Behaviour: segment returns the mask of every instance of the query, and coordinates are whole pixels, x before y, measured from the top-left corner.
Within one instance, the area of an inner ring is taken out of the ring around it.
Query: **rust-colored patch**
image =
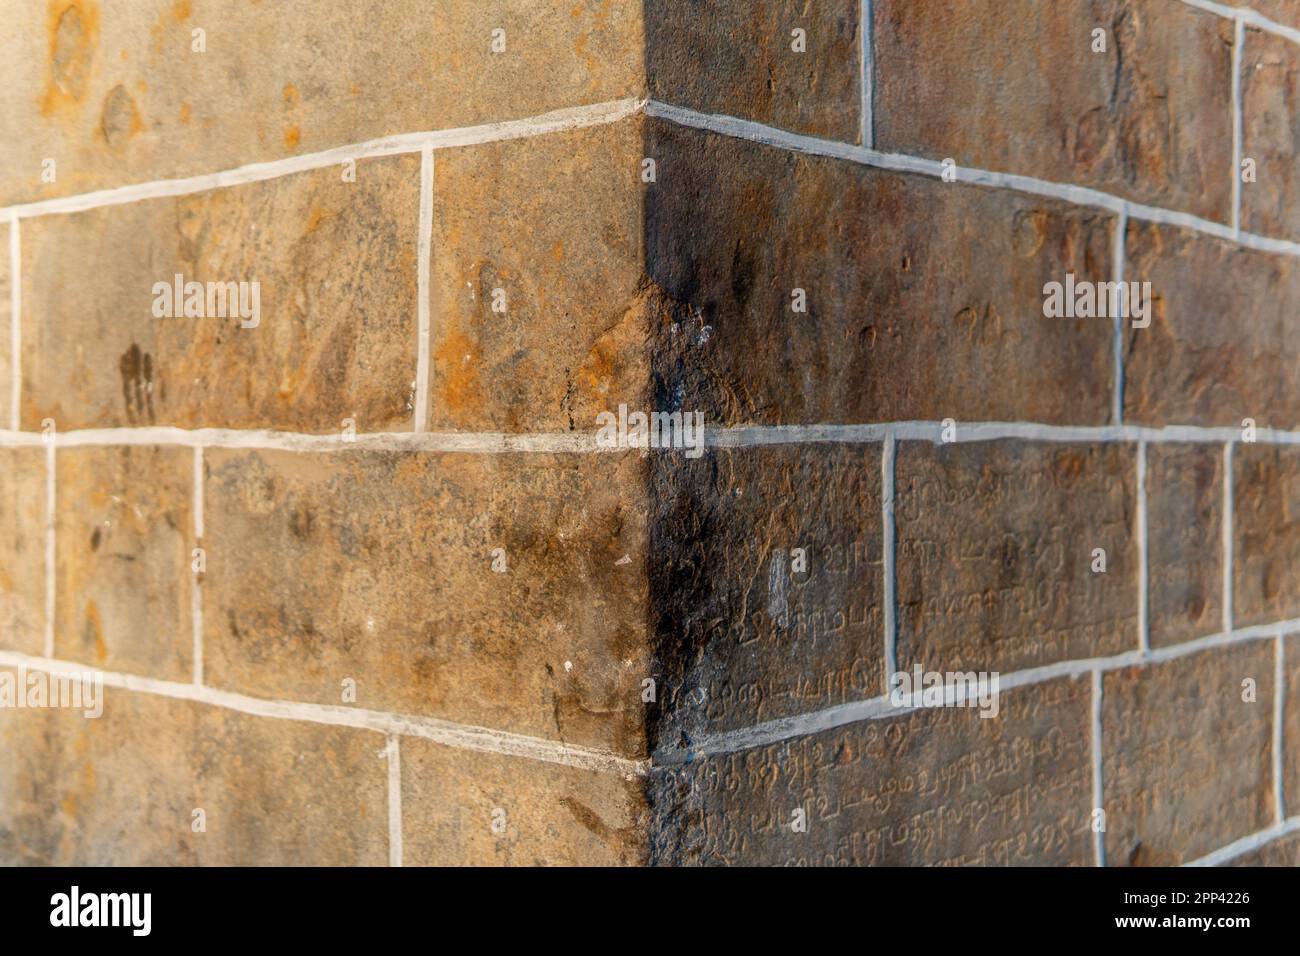
[[[288,83],[283,87],[282,94],[282,98],[284,103],[289,106],[296,106],[300,99],[298,90],[294,84]]]
[[[190,124],[192,117],[192,108],[190,103],[187,101],[181,104],[179,112],[179,119],[182,124]]]
[[[284,137],[284,143],[287,148],[292,149],[297,147],[301,138],[300,130],[296,125],[292,125],[285,130]]]
[[[112,89],[105,98],[101,113],[100,134],[111,149],[117,149],[124,145],[131,137],[138,134],[144,127],[135,101],[120,83]]]
[[[77,108],[85,96],[99,34],[99,7],[93,0],[50,0],[47,17],[47,29],[49,36],[49,70],[46,86],[40,101],[40,113],[47,117],[62,111]]]
[[[171,14],[174,20],[178,23],[182,22],[188,19],[192,12],[190,0],[177,0],[173,4],[171,10]]]
[[[476,408],[481,401],[480,384],[478,374],[480,356],[477,343],[455,325],[450,325],[439,346],[436,355],[439,366],[437,380],[442,406],[452,411]]]
[[[97,663],[102,664],[107,660],[107,646],[103,639],[101,618],[96,603],[92,600],[87,602],[83,632],[83,641],[94,645],[95,658]]]

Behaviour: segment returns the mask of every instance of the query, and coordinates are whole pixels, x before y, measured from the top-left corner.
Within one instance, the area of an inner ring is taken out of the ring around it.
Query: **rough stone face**
[[[1295,158],[1300,149],[1300,51],[1294,43],[1275,35],[1252,29],[1247,31],[1244,49],[1242,84],[1243,127],[1242,156],[1255,160],[1257,180],[1241,184],[1241,226],[1248,231],[1293,239],[1300,235],[1300,174]]]
[[[359,163],[354,184],[332,168],[194,195],[122,205],[29,221],[23,228],[23,426],[35,430],[47,416],[61,429],[155,425],[277,429],[316,432],[339,431],[345,418],[355,419],[357,431],[408,430],[413,416],[417,327],[417,270],[419,158],[406,156]],[[154,317],[155,282],[173,284],[176,273],[196,282],[259,282],[260,320],[232,318]]]
[[[859,0],[821,0],[813,5],[799,0],[752,0],[741,5],[725,0],[705,0],[685,6],[673,0],[645,0],[647,62],[646,67],[650,97],[666,103],[706,112],[736,116],[794,131],[847,142],[858,142],[861,110]]]
[[[12,758],[0,762],[0,854],[7,862],[34,865],[244,865],[295,866],[384,865],[388,861],[385,738],[372,732],[251,716],[201,704],[105,688],[103,717],[91,720],[70,709],[24,710],[0,709],[0,738]],[[204,810],[206,832],[194,832],[196,808]]]
[[[602,866],[643,864],[647,857],[645,779],[608,771],[600,772],[494,754],[453,749],[420,738],[404,738],[401,743],[403,836],[403,865]]]
[[[432,317],[430,403],[430,427],[490,430],[594,430],[598,413],[625,403],[634,408],[643,407],[647,381],[645,349],[647,319],[642,286],[641,185],[642,135],[640,119],[556,135],[437,152],[435,161],[430,310]]]
[[[1126,280],[1151,283],[1151,326],[1125,330],[1125,423],[1152,425],[1183,424],[1240,427],[1248,416],[1262,426],[1288,429],[1300,426],[1300,379],[1293,373],[1300,356],[1292,330],[1295,302],[1300,295],[1300,266],[1296,258],[1260,252],[1205,235],[1173,227],[1129,221]]]
[[[997,441],[936,445],[920,442],[900,442],[896,462],[896,564],[898,603],[898,661],[900,669],[1008,672],[1070,659],[1106,656],[1137,648],[1136,544],[1134,531],[1136,465],[1132,448],[1118,445],[1042,444]],[[1105,573],[1094,572],[1095,548],[1105,550]]]
[[[1226,222],[1230,220],[1232,151],[1232,22],[1182,3],[1149,3],[1132,0],[968,0],[956,6],[943,0],[876,0],[875,9],[876,147],[936,159],[951,157],[958,164],[1089,186],[1139,201]],[[1093,29],[1106,29],[1106,52],[1093,53]]]
[[[1234,453],[1234,543],[1233,617],[1236,627],[1263,624],[1300,617],[1300,568],[1296,568],[1295,555],[1300,552],[1300,453],[1290,447],[1238,444]]]
[[[606,0],[482,0],[431,7],[419,0],[382,0],[364,5],[304,0],[289,17],[275,5],[222,0],[140,0],[127,6],[96,0],[53,0],[12,20],[0,41],[0,203],[6,204],[156,179],[206,173],[401,133],[496,122],[564,108],[641,95],[644,85],[641,4]],[[57,182],[42,183],[42,160],[57,159]],[[206,29],[206,53],[191,52],[195,28]],[[505,51],[492,52],[494,29],[504,30]]]
[[[191,680],[193,667],[191,552],[194,547],[192,497],[194,467],[192,450],[179,447],[129,446],[69,448],[56,451],[56,570],[55,656],[109,670],[182,681]]]
[[[1220,632],[1223,628],[1223,561],[1222,556],[1223,464],[1224,450],[1221,446],[1148,444],[1146,450],[1147,535],[1149,604],[1148,613],[1150,646],[1159,647]]]
[[[356,707],[424,715],[635,754],[644,752],[642,682],[649,674],[645,628],[645,515],[635,503],[645,480],[636,455],[428,454],[341,451],[310,455],[292,452],[207,449],[205,453],[205,539],[207,567],[203,582],[205,677],[214,686],[265,697],[343,704],[344,680],[355,681]]]
[[[779,424],[891,421],[921,419],[1028,420],[1059,424],[1104,424],[1110,416],[1114,324],[1109,320],[1045,318],[1043,286],[1071,274],[1101,282],[1109,279],[1113,217],[1089,210],[772,148],[652,121],[647,152],[658,159],[659,183],[646,194],[647,268],[659,295],[651,348],[656,394],[704,411],[707,422]],[[796,289],[803,289],[807,312],[796,312]]]
[[[1088,734],[1089,682],[1067,678],[1001,693],[999,717],[984,719],[976,709],[930,709],[852,725],[751,750],[697,759],[693,763],[654,770],[651,782],[654,862],[675,864],[816,865],[1089,865],[1093,856],[1087,799],[1091,777]],[[795,810],[803,810],[807,832],[794,832]]]
[[[656,667],[664,684],[663,697],[650,714],[658,738],[667,745],[711,731],[733,729],[875,696],[883,689],[883,647],[880,490],[881,448],[877,443],[861,445],[792,445],[738,449],[712,449],[694,461],[674,452],[652,458],[650,572]]]
[[[0,597],[0,647],[35,655],[42,652],[45,626],[45,516],[46,508],[44,448],[0,448]]]
[[[1106,817],[1105,847],[1107,865],[1180,865],[1272,824],[1274,812],[1271,773],[1271,719],[1274,691],[1272,642],[1263,641],[1210,650],[1168,661],[1104,674],[1102,712],[1103,783]],[[1242,682],[1248,678],[1256,682],[1256,701],[1244,702]]]

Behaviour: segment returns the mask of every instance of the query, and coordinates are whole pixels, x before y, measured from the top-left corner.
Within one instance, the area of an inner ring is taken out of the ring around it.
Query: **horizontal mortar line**
[[[195,176],[146,182],[0,208],[0,221],[79,212],[91,209],[158,198],[172,197],[268,180],[291,174],[324,168],[350,160],[358,160],[453,148],[531,137],[615,122],[642,112],[645,101],[632,98],[562,109],[526,118],[458,128],[399,134],[311,153]]]
[[[1182,0],[1186,5],[1230,19],[1239,20],[1246,24],[1282,37],[1296,43],[1300,43],[1300,29],[1289,27],[1272,20],[1248,7],[1242,7],[1206,0]]]
[[[1087,187],[1059,183],[1023,175],[958,166],[957,183],[1003,189],[1060,200],[1074,205],[1100,208],[1116,214],[1126,211],[1131,218],[1189,229],[1257,250],[1300,257],[1300,242],[1270,238],[1247,232],[1235,232],[1231,226],[1189,214],[1147,205]],[[852,144],[794,133],[756,122],[720,114],[708,114],[651,100],[645,107],[647,115],[667,120],[679,125],[708,131],[777,148],[837,159],[892,171],[942,178],[943,168],[941,161],[879,151]]]
[[[1248,852],[1259,849],[1278,838],[1300,831],[1300,817],[1292,817],[1270,827],[1237,840],[1196,860],[1185,863],[1186,867],[1202,867],[1219,866]]]
[[[357,449],[425,452],[508,453],[615,453],[637,449],[597,445],[597,432],[506,432],[466,431],[357,433],[346,437],[341,433],[314,434],[257,429],[183,428],[167,426],[132,427],[72,430],[53,434],[54,447],[170,445],[198,448],[256,449],[313,452],[344,451]],[[1133,425],[1079,426],[1021,422],[955,422],[953,443],[1016,440],[1071,443],[1241,443],[1240,427],[1176,425],[1153,427]],[[840,443],[873,443],[885,440],[943,442],[945,422],[920,420],[865,424],[753,425],[704,428],[704,444],[710,447],[735,448],[791,444]],[[51,440],[41,432],[0,430],[0,447],[39,447]],[[1257,428],[1255,444],[1300,445],[1300,431]],[[681,448],[649,450],[681,452]]]
[[[100,676],[107,687],[205,704],[260,717],[293,720],[427,739],[453,748],[506,755],[600,772],[644,775],[648,770],[649,760],[624,757],[608,751],[417,715],[408,715],[341,706],[259,698],[211,687],[103,670],[72,661],[28,655],[17,652],[0,650],[0,667],[20,667],[53,674]]]
[[[834,706],[818,711],[773,720],[741,729],[703,735],[689,748],[658,750],[652,756],[652,768],[682,765],[707,756],[748,750],[861,722],[900,716],[929,708],[915,705],[895,706],[886,693],[876,697]],[[999,675],[999,691],[1019,688],[1063,677],[1075,677],[1132,666],[1162,663],[1210,649],[1277,637],[1300,630],[1300,617],[1217,634],[1146,652],[1134,650],[1108,657],[1065,661]],[[945,688],[945,706],[978,703],[978,693],[969,695]],[[954,668],[966,674],[970,670]]]

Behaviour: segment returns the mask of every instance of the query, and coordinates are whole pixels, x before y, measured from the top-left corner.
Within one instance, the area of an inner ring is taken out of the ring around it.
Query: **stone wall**
[[[0,676],[0,740],[0,861],[11,864],[1300,864],[1300,348],[1291,334],[1300,297],[1300,1],[1162,0],[483,0],[425,3],[46,0],[10,7],[0,45],[0,357]],[[600,427],[630,411],[702,415],[705,446],[640,448]],[[996,694],[897,699],[898,674],[997,674]],[[59,674],[102,689],[102,716],[72,707],[16,706]],[[1093,307],[1051,314],[1051,284],[1099,291]]]

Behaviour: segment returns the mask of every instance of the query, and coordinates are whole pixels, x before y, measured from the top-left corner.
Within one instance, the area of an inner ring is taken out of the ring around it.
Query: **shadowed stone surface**
[[[656,667],[664,685],[663,695],[650,717],[662,746],[712,731],[732,729],[875,696],[883,688],[883,644],[881,555],[880,445],[787,445],[764,448],[712,449],[694,462],[675,452],[652,458],[650,572]]]
[[[1223,450],[1221,446],[1147,444],[1146,484],[1149,609],[1149,635],[1151,646],[1159,647],[1223,631],[1223,569],[1222,564]]]
[[[86,719],[79,710],[0,710],[0,741],[13,758],[0,761],[0,859],[28,865],[242,865],[297,866],[383,865],[387,862],[386,771],[381,734],[249,715],[194,703],[106,688],[102,718]],[[193,832],[195,808],[206,812],[206,832]]]
[[[1234,451],[1234,544],[1233,616],[1236,627],[1255,625],[1300,617],[1300,569],[1295,560],[1300,551],[1300,451],[1289,447],[1237,444]]]
[[[1112,218],[1095,211],[805,155],[651,121],[647,151],[658,159],[660,183],[646,194],[647,271],[660,293],[651,346],[656,398],[703,410],[713,423],[843,423],[946,418],[1102,425],[1110,417],[1113,323],[1109,320],[1044,318],[1043,286],[1071,274],[1101,282],[1110,276]],[[807,312],[795,312],[795,289],[805,290]]]
[[[832,865],[1089,865],[1093,858],[1087,801],[1091,775],[1088,735],[1089,681],[1057,680],[1002,693],[1000,716],[985,720],[976,709],[931,709],[857,724],[742,752],[700,758],[688,765],[656,769],[651,780],[653,861],[663,864]],[[795,809],[805,812],[806,833],[792,830]]]
[[[1262,642],[1210,650],[1170,661],[1106,673],[1103,678],[1102,729],[1107,865],[1180,865],[1272,824],[1274,809],[1271,787],[1271,720],[1274,688],[1272,642]],[[1243,702],[1242,680],[1255,680],[1256,701]]]
[[[326,169],[174,199],[161,199],[33,220],[23,226],[23,426],[35,430],[45,416],[55,419],[60,429],[157,425],[335,431],[350,417],[359,431],[409,430],[414,410],[419,158],[400,157],[359,163],[356,183],[343,182],[338,169]],[[189,282],[260,282],[260,321],[255,328],[242,328],[240,318],[154,317],[155,282],[173,283],[178,272]]]
[[[207,572],[203,582],[206,680],[215,686],[260,696],[342,704],[344,680],[354,680],[359,708],[420,714],[634,754],[644,752],[641,682],[649,675],[645,629],[645,515],[637,503],[644,480],[640,459],[622,455],[446,455],[353,451],[318,454],[208,449],[205,454]]]
[[[1230,220],[1232,149],[1232,22],[1179,2],[1141,2],[1137,0],[983,0],[875,0],[876,146],[882,150],[956,161],[958,165],[1016,173],[1087,186],[1226,223]],[[1093,53],[1093,30],[1106,30],[1106,52]]]
[[[42,652],[45,626],[45,520],[46,508],[44,448],[2,448],[0,452],[0,647],[35,655]]]
[[[645,86],[641,3],[618,0],[489,0],[431,5],[420,0],[376,0],[360,6],[330,0],[298,0],[290,17],[278,4],[220,0],[134,0],[129,4],[89,0],[49,0],[13,16],[0,46],[0,204],[37,199],[156,179],[206,173],[402,133],[494,122],[639,95]],[[57,158],[57,182],[41,183],[42,159]],[[195,28],[206,29],[206,53],[191,52]],[[492,51],[495,29],[504,30],[505,51]]]
[[[1151,283],[1151,327],[1125,330],[1125,423],[1151,425],[1182,424],[1240,427],[1244,418],[1251,417],[1261,426],[1290,429],[1300,425],[1300,379],[1294,372],[1300,356],[1292,330],[1295,303],[1300,297],[1300,259],[1260,252],[1187,230],[1134,221],[1129,222],[1126,280]]]
[[[904,669],[1010,672],[1064,660],[1113,655],[1138,647],[1136,567],[1137,553],[1134,532],[1136,464],[1132,446],[1034,443],[997,441],[937,445],[921,442],[899,443],[896,466],[896,496],[898,619],[898,663]],[[1106,572],[1093,572],[1096,548],[1105,549]]]
[[[59,449],[56,454],[57,508],[55,656],[109,670],[189,682],[193,673],[191,551],[195,546],[192,501],[194,452],[183,447],[129,446]]]
[[[1283,804],[1288,816],[1300,815],[1300,634],[1286,636],[1283,671],[1284,677],[1285,708],[1283,720],[1283,767],[1282,772]]]
[[[403,865],[602,866],[643,864],[647,857],[645,779],[611,772],[598,772],[488,753],[458,750],[417,738],[402,739]]]
[[[725,0],[645,0],[646,66],[650,97],[668,104],[748,119],[789,130],[846,142],[858,142],[861,110],[860,71],[859,0],[749,0],[743,4]],[[795,29],[804,31],[802,39],[794,35]]]
[[[1293,833],[1274,840],[1257,849],[1236,857],[1227,865],[1235,867],[1300,867],[1300,833]]]

